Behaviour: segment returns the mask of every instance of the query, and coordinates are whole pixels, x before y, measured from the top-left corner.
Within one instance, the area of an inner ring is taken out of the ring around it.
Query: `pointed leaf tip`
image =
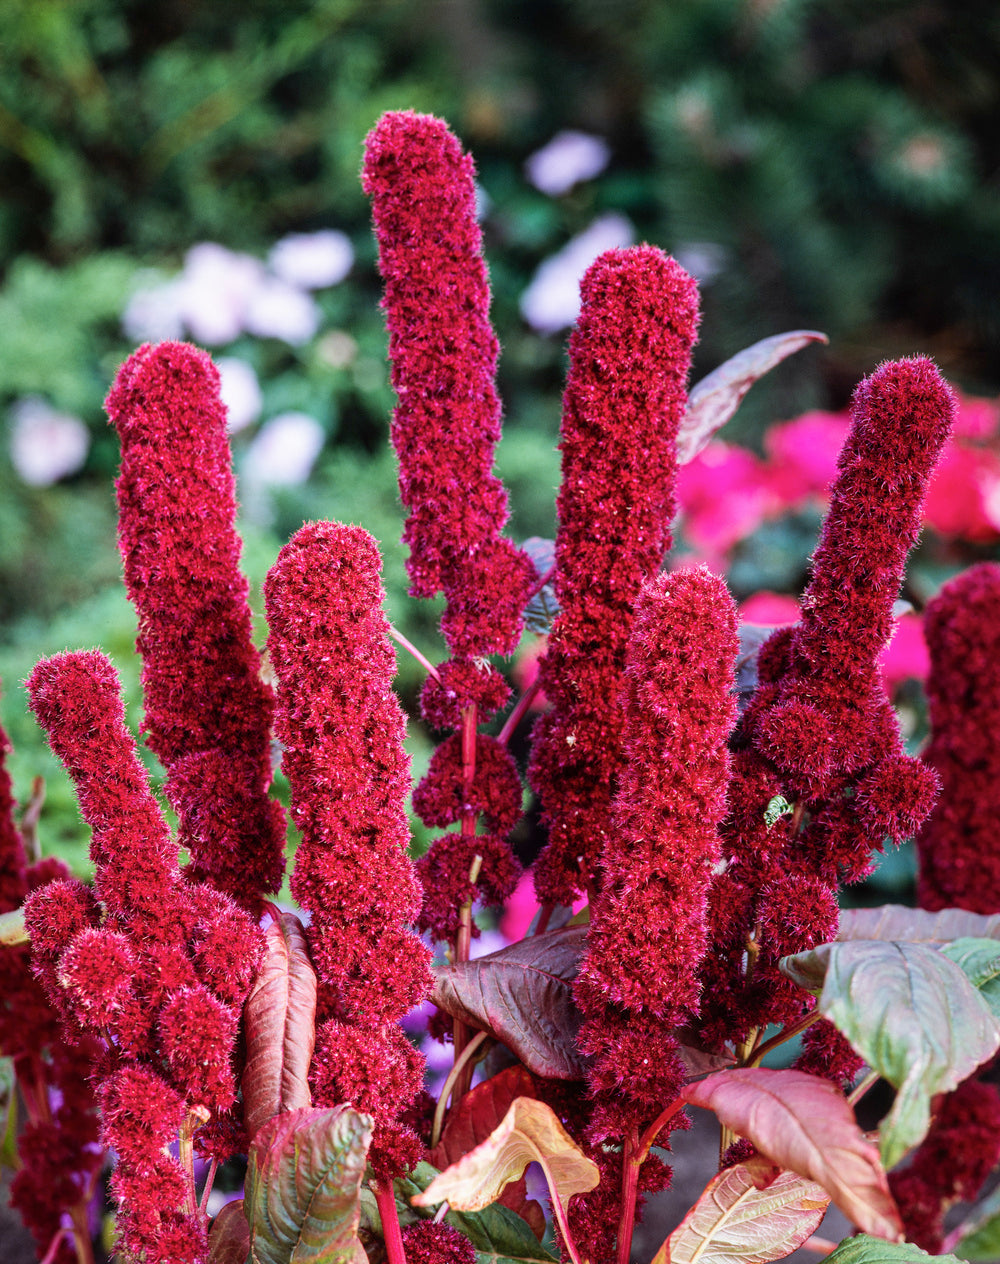
[[[795,330],[765,338],[739,352],[714,370],[691,389],[687,409],[679,428],[677,440],[677,461],[681,464],[691,461],[734,414],[751,386],[782,360],[811,343],[828,343],[829,338],[822,332],[806,330]]]

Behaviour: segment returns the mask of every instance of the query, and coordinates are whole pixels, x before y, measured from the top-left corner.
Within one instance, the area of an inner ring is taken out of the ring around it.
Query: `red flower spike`
[[[514,826],[522,814],[522,789],[520,777],[512,756],[497,740],[477,733],[475,747],[475,771],[472,785],[467,789],[464,783],[461,734],[453,734],[437,747],[432,757],[427,773],[413,793],[413,810],[427,826],[442,828],[459,821],[465,812],[482,813],[487,827],[492,833],[507,834]]]
[[[395,1022],[429,992],[428,952],[405,924],[419,907],[419,887],[406,854],[410,833],[404,804],[409,790],[408,760],[403,749],[404,717],[390,687],[395,664],[383,608],[376,542],[360,528],[313,522],[302,528],[282,550],[263,587],[270,631],[269,650],[279,684],[276,732],[284,747],[283,764],[291,786],[292,816],[303,835],[291,884],[294,897],[311,915],[308,938],[319,981],[318,1021],[336,1020],[377,1049],[396,1050],[402,1035]],[[346,1083],[355,1075],[355,1062],[342,1042],[328,1049],[321,1073],[333,1082]],[[388,1100],[375,1121],[388,1126],[420,1088],[419,1068],[406,1095]],[[346,882],[330,881],[343,866]]]
[[[596,1107],[590,1135],[593,1140],[623,1140],[652,1121],[683,1083],[683,1071],[670,1030],[691,1018],[699,998],[698,966],[707,944],[707,896],[721,854],[718,829],[725,814],[729,760],[727,741],[737,714],[732,689],[738,643],[735,607],[722,580],[700,567],[648,580],[639,593],[627,656],[623,738],[625,756],[604,854],[604,887],[593,906],[590,932],[574,993],[586,1019],[580,1033],[580,1047],[596,1056],[588,1081]]]
[[[133,926],[140,922],[153,938],[163,938],[164,914],[179,903],[176,849],[125,724],[118,677],[110,661],[99,651],[60,654],[38,663],[26,683],[31,706],[48,735],[50,745],[74,781],[82,815],[92,829],[91,855],[97,870],[95,890],[112,918],[126,918]]]
[[[924,625],[932,664],[927,686],[932,737],[922,757],[941,779],[941,797],[917,838],[919,862],[918,903],[931,910],[957,906],[980,914],[1000,911],[1000,850],[996,845],[995,823],[999,805],[1000,757],[994,736],[1000,711],[1000,564],[982,563],[953,578],[927,606]]]
[[[675,262],[650,246],[606,252],[588,271],[581,285],[582,312],[569,344],[570,368],[565,392],[561,439],[563,476],[557,504],[556,587],[560,607],[540,669],[541,684],[556,710],[536,728],[531,774],[550,832],[550,843],[535,866],[536,890],[541,901],[570,901],[599,870],[601,850],[608,833],[612,783],[621,759],[620,693],[633,606],[643,581],[656,573],[670,544],[669,524],[674,512],[677,429],[686,406],[686,383],[698,320],[696,284]]]
[[[167,794],[180,810],[180,841],[192,856],[191,876],[205,876],[240,900],[255,904],[258,893],[278,891],[283,870],[284,826],[280,807],[266,797],[270,779],[270,726],[274,695],[260,678],[260,658],[252,642],[247,582],[239,570],[240,542],[235,530],[235,487],[217,372],[206,354],[184,343],[140,347],[122,366],[105,404],[121,440],[122,462],[117,484],[120,541],[126,586],[139,618],[138,648],[143,658],[144,728],[149,745],[167,769]],[[212,753],[213,763],[175,772],[183,760]]]
[[[448,1225],[429,1221],[419,1221],[402,1229],[402,1238],[407,1264],[475,1264],[477,1256],[472,1243],[464,1234]]]
[[[393,385],[397,395],[390,436],[399,459],[400,495],[409,513],[403,539],[411,547],[407,566],[413,596],[429,597],[444,591],[447,601],[441,629],[456,660],[514,651],[520,639],[523,607],[536,573],[529,558],[500,535],[508,514],[506,493],[492,470],[500,429],[500,403],[494,384],[499,346],[488,317],[490,295],[477,218],[473,163],[441,120],[408,111],[385,114],[367,138],[362,184],[371,197],[382,277]]]
[[[466,835],[451,833],[434,840],[428,852],[417,862],[416,869],[424,892],[422,909],[417,920],[417,928],[440,940],[453,940],[458,931],[461,905],[478,900],[487,906],[500,907],[514,891],[521,876],[521,869],[504,838],[488,835]],[[477,855],[480,859],[479,875],[474,885],[468,878]],[[479,936],[479,929],[473,921],[471,929],[473,937]]]
[[[230,1054],[236,1035],[238,1012],[225,1005],[203,986],[197,984],[181,989],[171,995],[160,1011],[158,1030],[161,1051],[175,1084],[189,1100],[213,1110],[226,1110],[235,1099],[236,1086]]]
[[[487,720],[506,704],[510,696],[510,688],[503,676],[485,660],[456,660],[443,663],[438,669],[438,677],[428,676],[421,693],[420,705],[422,717],[432,727],[439,730],[458,729],[461,725],[463,711],[470,706],[476,705],[480,722]]]
[[[6,758],[12,749],[10,742],[4,729],[0,725],[0,912],[6,912],[17,908],[23,900],[27,889],[27,882],[25,870],[25,854],[22,839],[13,819],[15,806],[10,778],[6,766]]]
[[[67,1008],[77,1011],[98,1031],[109,1022],[131,990],[131,982],[136,963],[127,937],[116,932],[103,929],[83,929],[76,934],[60,957],[58,964],[58,981],[69,994]]]
[[[165,1148],[176,1136],[185,1114],[184,1102],[180,1094],[159,1075],[147,1066],[130,1065],[119,1070],[102,1083],[100,1099],[106,1140],[124,1160],[141,1162]]]
[[[394,1118],[410,1104],[421,1089],[423,1058],[396,1024],[382,1028],[363,1027],[330,1020],[317,1029],[315,1052],[310,1072],[315,1104],[332,1106],[348,1100],[357,1109],[380,1118]]]

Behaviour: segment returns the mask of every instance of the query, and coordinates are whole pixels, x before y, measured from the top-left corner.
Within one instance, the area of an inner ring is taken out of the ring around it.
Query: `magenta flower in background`
[[[607,252],[589,269],[582,285],[583,312],[569,343],[570,366],[565,395],[561,438],[563,477],[557,504],[556,590],[560,606],[540,668],[540,680],[554,708],[536,724],[531,774],[551,836],[535,868],[536,889],[541,901],[572,903],[578,892],[598,887],[602,850],[608,835],[611,795],[621,759],[620,695],[633,606],[643,581],[656,573],[669,546],[676,466],[676,432],[686,405],[686,384],[698,318],[696,284],[677,264],[655,248],[645,246]]]
[[[996,822],[1000,799],[1000,756],[995,735],[1000,713],[1000,565],[982,562],[949,581],[926,608],[925,623],[931,666],[927,687],[932,737],[922,756],[942,780],[941,798],[917,838],[919,862],[918,901],[921,907],[935,909],[958,907],[981,913],[1000,912],[1000,850],[996,842]]]
[[[306,525],[283,548],[265,583],[270,653],[279,686],[276,732],[284,747],[283,766],[292,788],[292,817],[302,836],[291,884],[296,900],[311,916],[307,937],[320,985],[312,1085],[316,1105],[333,1105],[346,1101],[374,1115],[377,1124],[371,1159],[377,1170],[392,1176],[409,1169],[421,1153],[416,1135],[396,1120],[420,1090],[423,1060],[408,1041],[398,1021],[427,995],[430,982],[427,949],[409,929],[420,907],[420,890],[407,854],[409,830],[405,807],[409,786],[409,763],[402,747],[405,719],[390,686],[396,665],[383,612],[379,552],[373,539],[360,528],[321,522]]]
[[[120,541],[127,591],[137,610],[145,708],[143,728],[149,745],[167,770],[166,792],[180,819],[180,841],[192,857],[191,877],[207,877],[221,889],[253,906],[262,893],[278,891],[283,867],[284,827],[281,806],[269,799],[272,692],[260,677],[260,657],[252,642],[247,582],[239,570],[240,542],[235,530],[235,489],[218,375],[208,356],[185,343],[141,348],[122,365],[106,406],[119,433],[123,457],[117,484]]]

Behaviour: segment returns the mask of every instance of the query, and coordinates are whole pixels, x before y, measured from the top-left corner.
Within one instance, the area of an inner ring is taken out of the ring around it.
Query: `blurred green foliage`
[[[248,506],[246,569],[258,586],[280,545],[304,518],[333,516],[365,524],[384,544],[390,615],[430,652],[436,642],[435,609],[406,600],[392,459],[386,450],[389,391],[374,250],[358,176],[364,136],[384,109],[409,107],[444,115],[475,155],[488,204],[483,224],[492,275],[507,423],[498,465],[512,492],[513,535],[552,534],[564,337],[535,334],[517,304],[537,266],[605,211],[627,214],[637,232],[702,272],[704,314],[696,377],[751,341],[787,328],[816,327],[831,335],[830,349],[795,356],[751,392],[730,432],[754,444],[768,423],[815,406],[841,407],[857,379],[885,356],[926,350],[964,387],[987,394],[1000,390],[1000,195],[1000,10],[987,0],[949,6],[916,0],[616,0],[252,0],[216,0],[6,0],[0,21],[0,410],[32,394],[84,419],[93,436],[86,466],[64,484],[40,490],[20,482],[0,444],[0,675],[4,680],[3,717],[18,747],[13,770],[22,796],[36,770],[49,776],[52,840],[79,861],[85,841],[69,795],[25,710],[17,683],[41,654],[100,642],[123,668],[133,720],[140,712],[131,613],[119,588],[111,483],[118,455],[100,403],[130,345],[119,322],[128,296],[154,273],[176,275],[188,247],[206,239],[262,257],[281,235],[335,226],[350,235],[358,259],[349,280],[320,294],[322,334],[302,346],[245,336],[223,349],[254,367],[263,391],[263,417],[298,408],[321,423],[327,444],[310,481]],[[606,138],[613,154],[606,172],[558,197],[543,195],[523,174],[526,156],[567,127]],[[736,587],[783,586],[806,562],[815,524],[793,520],[769,525],[734,557]],[[350,336],[350,357],[330,357],[324,333]],[[411,704],[419,679],[404,666],[401,688]],[[234,436],[237,468],[253,437]]]

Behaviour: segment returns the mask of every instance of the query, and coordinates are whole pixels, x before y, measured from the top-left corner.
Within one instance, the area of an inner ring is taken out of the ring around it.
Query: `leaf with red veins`
[[[824,1216],[831,1199],[823,1187],[792,1172],[770,1170],[762,1182],[760,1169],[767,1163],[758,1158],[724,1169],[711,1180],[696,1203],[658,1251],[651,1264],[734,1264],[768,1264],[795,1251],[815,1232]]]
[[[247,999],[244,1011],[247,1053],[242,1082],[245,1124],[251,1140],[266,1121],[280,1112],[309,1107],[311,1103],[308,1074],[314,1047],[317,988],[316,976],[308,954],[304,930],[297,915],[282,911],[278,919],[271,922],[264,932],[266,943],[265,956],[254,987]]]
[[[846,1099],[832,1083],[799,1071],[741,1068],[718,1073],[684,1089],[682,1096],[688,1103],[715,1111],[722,1123],[752,1142],[757,1149],[778,1165],[822,1186],[848,1218],[863,1231],[897,1242],[903,1238],[899,1213],[892,1198],[877,1147],[865,1138]]]

